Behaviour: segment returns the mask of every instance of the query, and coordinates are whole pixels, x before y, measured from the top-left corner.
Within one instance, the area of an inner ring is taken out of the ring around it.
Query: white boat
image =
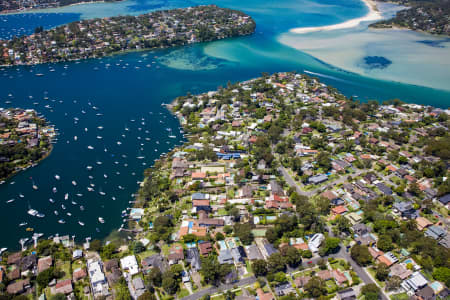
[[[65,220],[61,219],[57,221],[59,222],[57,223],[64,224],[66,223]]]
[[[84,195],[80,193],[77,193],[76,196],[81,197]]]
[[[58,211],[55,210],[54,213],[55,215],[59,215]]]
[[[113,196],[112,199],[114,202],[116,199],[116,197]]]
[[[104,137],[100,136],[97,136],[97,139],[102,139]]]
[[[77,205],[77,202],[73,201],[70,202],[74,205]]]
[[[38,211],[33,209],[29,209],[27,212],[28,214],[32,216],[36,216],[39,212]]]
[[[73,215],[69,212],[67,212],[66,214],[67,216],[71,216]]]
[[[66,209],[65,204],[64,206],[62,203],[61,208],[65,210]]]
[[[102,165],[102,162],[101,161],[97,161],[96,164],[101,165]]]
[[[77,141],[78,137],[77,139],[77,136],[74,136],[73,140],[74,138],[74,141]]]
[[[81,205],[80,208],[81,211],[84,211],[85,210],[84,206]]]
[[[68,200],[69,196],[69,195],[67,192],[64,196],[64,200]]]
[[[76,181],[72,181],[72,183],[75,187],[77,185]]]
[[[35,215],[39,218],[44,218],[45,216],[45,214],[41,213],[39,213]]]
[[[137,156],[136,158],[141,160],[142,159],[146,158],[144,157],[146,156]]]
[[[123,144],[119,141],[117,141],[117,145],[120,145]]]
[[[104,220],[101,216],[100,218],[99,216],[98,221],[103,224],[104,223],[106,222]]]
[[[93,146],[89,145],[86,147],[91,150],[95,149],[94,148]]]
[[[49,198],[49,202],[54,203],[55,201],[51,198]]]
[[[54,176],[56,180],[60,180],[60,176],[56,174],[55,176]]]
[[[38,190],[38,186],[34,184],[33,183],[32,187],[34,190]]]
[[[103,178],[108,178],[107,174],[102,175],[105,177]]]
[[[19,196],[20,198],[24,198],[24,195],[20,193]]]
[[[105,192],[100,191],[99,194],[103,196],[107,195],[106,194]]]
[[[87,189],[89,192],[93,192],[95,190],[93,188],[89,187],[87,187]]]
[[[97,128],[100,130],[104,129],[103,128],[103,126],[98,126]]]
[[[78,224],[82,226],[86,225],[83,223],[84,222],[78,221]]]
[[[24,223],[20,223],[19,226],[20,227],[26,226],[28,223],[26,222],[22,222]]]
[[[15,201],[15,199],[10,199],[5,202],[7,203],[11,203]]]
[[[52,188],[53,193],[56,193],[57,192],[57,188],[55,187]]]
[[[88,170],[92,170],[93,168],[93,167],[89,165],[85,168]]]
[[[168,137],[170,138],[174,138],[173,139],[177,137],[173,135],[169,135]]]

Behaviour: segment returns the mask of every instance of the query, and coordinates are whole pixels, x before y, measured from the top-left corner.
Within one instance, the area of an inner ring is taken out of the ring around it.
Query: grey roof
[[[269,256],[277,252],[277,251],[272,244],[264,244],[264,247],[266,251]]]
[[[443,205],[447,205],[450,201],[450,193],[448,194],[447,194],[439,198],[439,200]]]
[[[351,288],[343,290],[342,290],[338,292],[338,295],[339,299],[344,300],[356,299],[356,292]]]
[[[219,254],[218,259],[220,264],[228,263],[229,264],[233,264],[233,258],[229,249],[224,249],[226,250],[221,250]]]
[[[392,192],[391,188],[390,188],[383,183],[380,183],[376,184],[376,185],[380,191],[386,195],[392,195],[393,192]]]
[[[310,183],[317,184],[315,183],[320,183],[325,181],[329,179],[328,178],[325,174],[319,174],[321,175],[316,175],[308,178],[308,182]]]
[[[231,249],[231,254],[233,258],[236,263],[243,262],[243,259],[239,250],[237,247]]]
[[[254,244],[252,244],[246,248],[247,256],[249,260],[263,259],[263,257],[258,247]]]
[[[142,279],[143,278],[137,277],[132,280],[133,284],[133,286],[134,286],[136,290],[142,289],[146,288],[145,287],[144,283]]]
[[[201,263],[200,256],[199,252],[197,248],[191,248],[187,249],[187,256],[186,260],[190,263],[191,267],[195,269],[196,270],[200,270],[201,268]]]
[[[439,226],[433,225],[432,227],[431,225],[425,233],[425,235],[432,238],[437,239],[444,237],[446,234],[447,233],[446,230]]]
[[[192,193],[191,199],[194,200],[203,200],[207,199],[207,195],[202,193],[194,193],[193,195]]]

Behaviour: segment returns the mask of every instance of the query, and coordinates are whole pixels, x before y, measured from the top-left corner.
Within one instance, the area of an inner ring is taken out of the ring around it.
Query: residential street
[[[367,273],[364,269],[356,263],[346,251],[345,247],[341,246],[339,252],[329,256],[344,259],[350,263],[353,269],[365,284],[375,283],[374,281]],[[309,196],[316,194],[318,189],[306,192],[303,192],[299,186],[295,182],[284,167],[279,167],[278,171],[279,170],[287,182],[289,186],[295,187],[299,194]],[[333,184],[343,183],[347,178],[348,175],[341,177],[333,182]],[[381,297],[383,300],[387,300],[390,298],[382,291]],[[308,260],[306,262],[311,261],[315,263],[320,259],[315,257],[314,259]],[[352,175],[358,176],[362,171],[358,171]],[[305,262],[302,264],[305,266]],[[331,230],[328,231],[331,233]]]
[[[227,290],[232,289],[235,287],[245,286],[250,285],[256,282],[256,277],[252,276],[247,278],[246,278],[239,280],[239,281],[232,284],[223,284],[218,287],[211,287],[200,291],[185,297],[181,299],[186,300],[196,300],[201,298],[206,295],[211,295],[218,292]]]

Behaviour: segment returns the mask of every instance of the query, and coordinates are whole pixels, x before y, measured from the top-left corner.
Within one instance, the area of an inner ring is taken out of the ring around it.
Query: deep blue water
[[[382,56],[365,56],[363,60],[364,67],[370,69],[382,69],[386,68],[393,63],[392,62],[392,61]]]
[[[106,58],[59,64],[6,68],[0,70],[0,106],[34,108],[45,115],[60,130],[59,140],[50,156],[36,167],[19,174],[0,187],[0,225],[2,237],[0,247],[17,247],[19,238],[32,236],[24,230],[29,227],[46,234],[76,234],[78,241],[87,236],[103,237],[122,223],[120,212],[127,207],[145,168],[151,165],[154,159],[181,141],[177,120],[160,105],[188,92],[197,93],[213,90],[229,81],[235,82],[259,76],[261,72],[296,71],[318,76],[322,81],[338,88],[348,96],[356,95],[362,100],[373,99],[382,100],[398,98],[411,102],[430,104],[445,107],[450,104],[450,92],[368,78],[343,71],[321,62],[306,54],[280,44],[275,39],[275,35],[292,27],[324,25],[363,15],[366,8],[357,0],[342,1],[335,7],[325,9],[321,5],[337,4],[331,0],[313,2],[296,0],[272,1],[255,1],[220,0],[217,5],[241,9],[252,15],[258,24],[255,35],[176,49],[130,53]],[[85,17],[83,12],[72,14],[46,14],[41,24],[36,18],[42,14],[3,15],[9,29],[0,32],[7,37],[12,28],[24,28],[24,33],[41,25],[47,27]],[[207,1],[162,1],[140,0],[107,5],[108,9],[98,12],[98,16],[131,13],[208,3]],[[25,213],[29,206],[46,214],[46,219],[32,218]],[[35,192],[31,187],[30,176],[40,188]],[[95,184],[95,192],[88,192],[86,188],[91,183]],[[169,138],[169,127],[178,138]],[[98,224],[99,215],[105,219],[106,224]],[[64,225],[56,223],[61,217],[67,221]],[[95,167],[90,173],[86,169],[87,164]],[[63,200],[65,192],[70,194],[68,201]],[[28,226],[18,227],[20,222],[28,222]],[[62,176],[60,182],[54,179],[55,174]],[[51,191],[54,186],[59,190],[55,195]],[[4,203],[11,198],[17,199],[12,203]],[[77,182],[77,187],[70,184],[73,179]],[[38,78],[35,73],[42,73],[46,75]],[[78,220],[85,223],[84,228],[78,224]],[[54,198],[55,204],[50,203],[48,198]],[[64,216],[69,210],[73,216]],[[89,150],[87,145],[92,145],[95,149]],[[99,195],[101,189],[107,196]],[[81,6],[75,9],[87,11]],[[80,119],[75,125],[74,117]],[[20,199],[19,192],[26,196]],[[53,215],[56,209],[60,215]],[[60,208],[63,203],[67,210]],[[86,208],[80,211],[81,204]],[[77,205],[70,204],[73,199]]]
[[[10,39],[15,36],[19,36],[31,34],[33,33],[35,28],[41,26],[46,29],[50,29],[51,28],[62,24],[71,22],[76,21],[80,19],[81,14],[71,13],[38,13],[34,14],[6,15],[0,15],[0,39]]]

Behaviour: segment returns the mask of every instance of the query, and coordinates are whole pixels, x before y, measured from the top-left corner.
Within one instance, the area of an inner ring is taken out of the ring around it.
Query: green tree
[[[62,293],[56,293],[58,294],[51,295],[49,298],[49,300],[66,300],[66,296]]]
[[[388,278],[390,271],[386,264],[382,263],[381,263],[376,266],[376,278],[380,281],[384,281]]]
[[[386,283],[386,289],[389,291],[395,290],[399,288],[402,282],[402,279],[400,277],[396,276],[393,276],[389,278]]]
[[[162,281],[162,273],[158,267],[153,267],[147,276],[148,281],[154,286],[159,287],[161,287]]]
[[[257,259],[259,260],[254,260],[251,265],[252,267],[252,269],[255,275],[259,277],[260,276],[265,276],[267,273],[267,269],[268,269],[266,260],[261,259]]]
[[[338,250],[340,242],[340,239],[338,238],[331,237],[327,237],[319,250],[320,255],[323,256],[332,253],[336,252]]]
[[[162,282],[162,286],[165,291],[170,294],[175,294],[177,291],[179,287],[179,285],[178,281],[174,278],[173,274],[165,274],[169,272],[166,272],[163,276]]]
[[[227,275],[231,272],[231,265],[227,264],[220,264],[215,256],[211,255],[205,258],[201,258],[202,266],[200,272],[204,277],[206,282],[211,284],[218,285],[225,277]]]
[[[280,253],[273,253],[268,259],[267,263],[268,265],[268,269],[271,273],[275,273],[280,271],[284,271],[286,267],[286,265],[284,259]]]
[[[270,243],[274,243],[278,238],[278,234],[276,230],[272,227],[271,227],[266,230],[265,236]]]
[[[146,249],[144,245],[143,246],[142,242],[138,241],[133,243],[133,251],[136,255],[137,254],[144,252]]]
[[[254,239],[253,233],[251,232],[252,228],[251,224],[247,223],[236,223],[234,226],[234,234],[240,239],[243,244],[248,245],[252,243]]]
[[[369,252],[367,246],[359,245],[360,244],[355,244],[351,249],[350,253],[352,258],[360,265],[365,266],[371,263],[372,261],[372,257]]]
[[[323,295],[326,295],[327,293],[326,285],[324,281],[319,277],[315,276],[313,276],[304,287],[305,291],[309,294],[310,297],[317,298]]]
[[[387,234],[382,234],[384,235],[380,235],[378,240],[377,243],[377,247],[381,250],[386,252],[391,250],[394,248],[393,243],[391,236]]]
[[[302,258],[301,254],[299,250],[292,246],[285,246],[281,248],[281,251],[280,251],[283,256],[285,261],[289,266],[294,267],[298,266],[302,262]]]
[[[142,294],[142,295],[137,298],[137,300],[156,300],[156,299],[155,295],[151,293],[148,291],[147,291]]]
[[[100,252],[102,248],[102,242],[100,240],[96,239],[95,239],[90,242],[90,248],[93,252],[94,251]]]
[[[365,300],[378,300],[380,295],[380,290],[377,286],[376,284],[372,283],[371,284],[367,284],[363,286],[361,290],[361,294],[363,295]]]
[[[448,286],[450,286],[450,268],[446,267],[437,267],[433,272],[433,278],[439,281],[443,282]]]

